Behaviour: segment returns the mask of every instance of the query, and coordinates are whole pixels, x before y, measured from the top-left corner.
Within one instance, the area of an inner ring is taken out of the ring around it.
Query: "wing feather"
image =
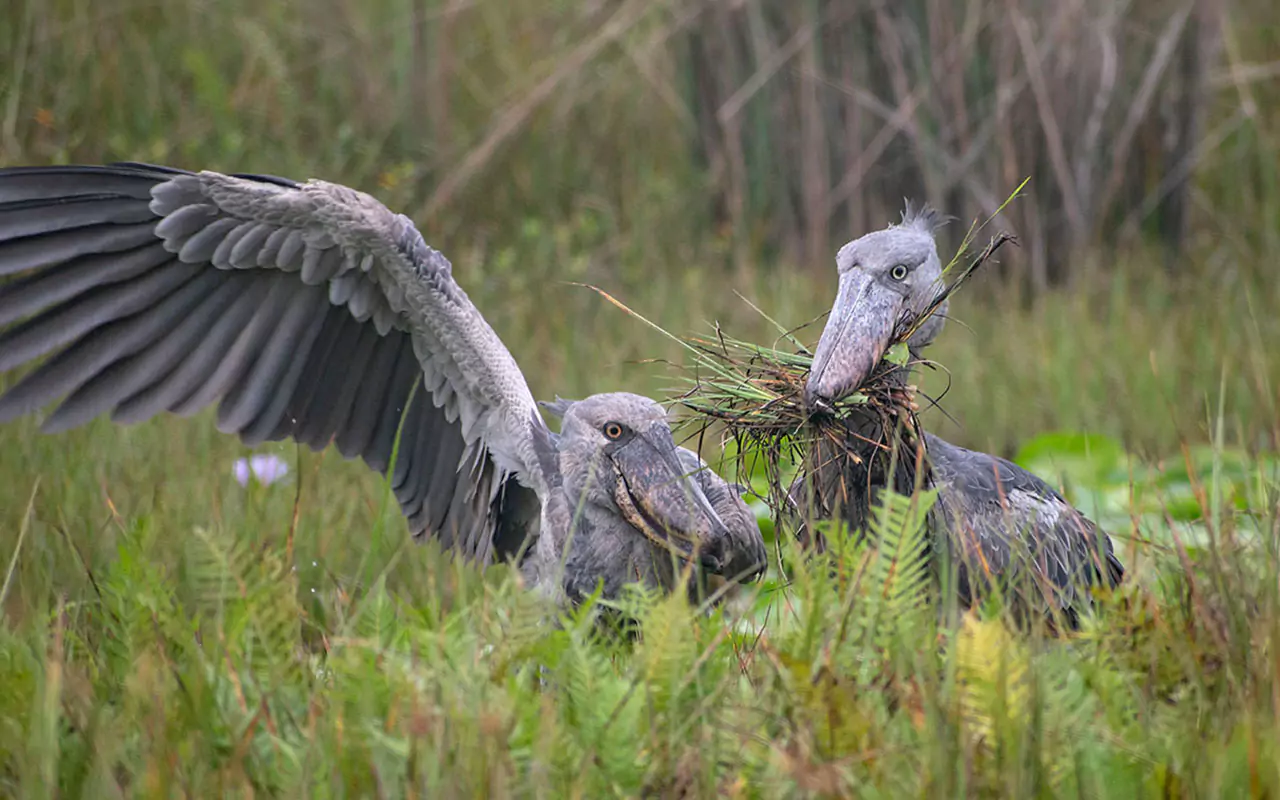
[[[189,319],[193,309],[208,301],[211,294],[226,278],[216,273],[205,273],[198,276],[152,308],[136,315],[101,327],[93,338],[66,349],[44,362],[0,398],[0,423],[10,421],[24,414],[30,413],[88,383],[120,360],[130,356]],[[82,424],[105,410],[103,405],[75,424]]]
[[[214,287],[203,287],[204,275],[190,282],[201,289],[211,290],[196,309],[179,317],[166,315],[158,321],[168,323],[162,331],[157,324],[149,324],[138,339],[150,334],[151,344],[139,352],[112,362],[73,392],[43,424],[45,432],[60,432],[78,426],[111,409],[118,409],[125,400],[163,381],[195,346],[235,298],[237,286],[225,284]],[[63,351],[54,361],[88,354],[100,340],[96,337]],[[108,350],[98,361],[105,362],[119,351]]]
[[[1109,536],[1070,504],[1056,490],[1035,475],[1002,458],[961,448],[932,435],[926,435],[927,450],[935,481],[940,485],[940,501],[954,549],[960,557],[961,581],[970,595],[983,589],[984,585],[997,578],[1035,608],[1048,604],[1072,617],[1080,608],[1089,606],[1088,586],[1097,585],[1116,586],[1124,574]]]
[[[410,221],[355,190],[315,180],[302,184],[267,176],[231,176],[133,164],[108,166],[0,169],[0,276],[13,276],[0,286],[0,373],[45,358],[0,398],[0,422],[62,400],[43,427],[60,431],[106,413],[119,422],[138,422],[163,412],[190,414],[217,403],[216,425],[252,444],[291,436],[317,449],[333,441],[345,457],[361,456],[373,469],[386,473],[415,536],[434,535],[472,557],[487,559],[500,526],[503,553],[514,551],[513,535],[536,528],[527,494],[547,492],[555,462],[537,448],[549,439],[515,361],[455,281],[448,261],[425,243]],[[399,431],[399,464],[390,466]]]
[[[83,257],[34,273],[23,279],[15,280],[0,288],[0,326],[12,323],[33,308],[43,308],[71,299],[88,290],[134,278],[160,265],[171,257],[159,243],[154,242],[139,248],[119,254],[105,254]]]
[[[360,385],[350,414],[336,437],[336,444],[345,457],[354,457],[364,452],[372,440],[376,427],[379,409],[379,399],[388,391],[401,351],[405,349],[407,344],[403,337],[389,337],[378,340],[369,374]]]

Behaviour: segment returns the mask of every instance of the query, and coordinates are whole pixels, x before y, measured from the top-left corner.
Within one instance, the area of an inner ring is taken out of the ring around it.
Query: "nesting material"
[[[694,359],[669,401],[689,411],[682,426],[698,444],[710,434],[724,446],[733,441],[740,475],[765,474],[768,491],[764,498],[776,513],[794,516],[804,508],[823,516],[854,501],[855,485],[811,486],[807,478],[822,469],[825,475],[839,474],[855,481],[880,481],[892,470],[894,486],[910,490],[922,465],[916,388],[905,381],[911,369],[926,362],[908,348],[907,341],[964,283],[1005,244],[1016,240],[1003,231],[991,238],[986,247],[963,268],[955,267],[965,254],[964,245],[943,274],[952,276],[921,314],[899,320],[885,357],[859,389],[829,408],[816,410],[806,406],[804,390],[814,355],[789,332],[784,332],[768,347],[732,337],[716,326],[711,335],[686,337],[681,340]],[[863,464],[862,452],[881,454],[880,464]],[[845,469],[825,470],[832,459],[841,461]]]
[[[682,368],[667,402],[688,411],[679,425],[688,444],[698,450],[707,438],[713,438],[737,459],[738,475],[765,475],[767,490],[762,496],[778,518],[796,519],[803,508],[822,517],[860,497],[857,482],[880,480],[892,468],[895,488],[911,490],[922,458],[916,389],[904,381],[911,368],[926,362],[908,349],[907,340],[1003,245],[1017,240],[1001,231],[965,267],[958,267],[966,252],[969,236],[943,274],[950,277],[922,313],[899,320],[883,360],[858,390],[828,408],[816,410],[806,406],[804,390],[814,355],[791,333],[775,323],[781,333],[772,345],[761,345],[732,337],[716,325],[710,335],[680,337],[673,335],[596,286],[589,287],[622,310],[680,343],[692,357],[692,363]],[[819,486],[806,479],[819,472],[844,476],[837,486]],[[874,464],[862,464],[870,442],[870,452],[884,455]],[[843,463],[841,470],[825,470],[833,458]],[[890,463],[901,463],[906,468],[896,469]]]

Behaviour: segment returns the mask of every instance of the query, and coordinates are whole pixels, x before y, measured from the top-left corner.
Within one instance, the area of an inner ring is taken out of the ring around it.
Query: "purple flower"
[[[237,482],[243,487],[247,487],[251,477],[263,485],[269,485],[284,478],[288,473],[288,466],[283,460],[273,454],[255,454],[246,459],[242,458],[235,461],[233,465],[233,474]]]

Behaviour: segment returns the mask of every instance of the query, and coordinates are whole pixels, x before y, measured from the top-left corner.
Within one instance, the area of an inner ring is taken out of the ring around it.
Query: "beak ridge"
[[[878,285],[869,274],[860,270],[853,270],[842,275],[837,296],[816,349],[813,364],[805,389],[805,403],[812,411],[831,412],[835,402],[855,391],[869,376],[879,363],[887,348],[902,307],[903,298],[891,289]]]
[[[695,560],[708,571],[719,573],[724,569],[729,530],[698,484],[697,478],[682,468],[669,431],[662,424],[660,430],[641,431],[632,441],[615,451],[613,459],[620,476],[615,499],[625,518],[655,544],[672,551],[685,560]]]

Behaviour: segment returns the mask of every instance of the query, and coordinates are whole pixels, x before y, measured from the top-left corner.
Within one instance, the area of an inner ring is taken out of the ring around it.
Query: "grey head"
[[[937,211],[927,205],[917,206],[907,200],[901,223],[867,234],[843,246],[837,254],[838,292],[818,345],[806,389],[806,397],[813,406],[832,403],[856,390],[878,365],[900,323],[923,311],[942,287],[942,268],[935,243],[934,232],[947,220]],[[943,328],[945,304],[912,335],[907,345],[915,351],[931,342]]]
[[[602,578],[607,587],[636,578],[636,565],[626,563],[637,552],[665,561],[693,562],[705,571],[731,578],[754,577],[763,566],[764,546],[757,526],[752,537],[728,525],[705,494],[696,470],[689,470],[674,440],[666,411],[652,399],[628,393],[595,394],[577,402],[561,399],[540,405],[563,420],[556,442],[563,490],[576,518],[598,521],[580,532],[589,539],[580,546],[595,550],[593,557],[577,560],[591,570],[609,573],[580,576],[566,575],[566,583],[584,577],[592,584]]]

